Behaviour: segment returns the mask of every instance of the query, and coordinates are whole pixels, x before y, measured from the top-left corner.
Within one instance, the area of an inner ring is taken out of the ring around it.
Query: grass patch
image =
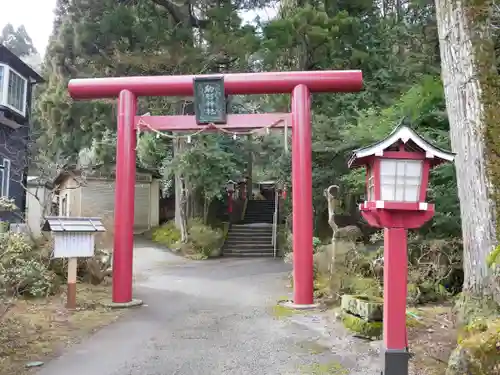
[[[274,306],[273,305],[272,312],[274,317],[279,319],[292,316],[298,313],[298,311],[279,304],[278,304]]]
[[[321,354],[329,350],[328,346],[323,345],[316,341],[305,341],[300,343],[299,342],[299,347],[304,350],[310,353],[311,354]]]
[[[17,300],[12,308],[0,323],[0,362],[1,374],[18,375],[24,375],[30,371],[26,367],[27,362],[36,361],[45,361],[58,355],[65,347],[78,341],[88,335],[118,319],[123,310],[113,310],[103,307],[99,302],[109,297],[112,288],[108,285],[95,286],[84,284],[78,284],[77,293],[78,309],[74,311],[68,311],[65,307],[65,294],[50,297],[46,299],[32,300]]]
[[[311,365],[303,366],[299,370],[305,374],[312,375],[348,375],[348,370],[343,366],[340,363],[332,361],[333,362],[323,363],[324,364],[319,363],[315,363]]]

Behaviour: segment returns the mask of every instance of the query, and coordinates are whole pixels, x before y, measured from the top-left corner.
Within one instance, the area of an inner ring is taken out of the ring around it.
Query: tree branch
[[[185,14],[182,7],[168,0],[151,0],[156,4],[166,9],[172,17],[176,23],[180,23],[196,28],[203,29],[207,27],[210,22],[207,20],[201,20],[194,16],[192,11],[192,7],[189,0],[187,3],[188,13],[189,14]]]

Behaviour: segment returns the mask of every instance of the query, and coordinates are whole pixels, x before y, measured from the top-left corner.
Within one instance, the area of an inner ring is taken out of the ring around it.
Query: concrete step
[[[273,222],[273,220],[271,219],[244,219],[242,222],[246,224],[252,224],[263,223],[272,224]]]
[[[273,257],[275,253],[271,252],[259,253],[255,252],[247,253],[238,253],[224,252],[223,254],[224,256],[233,257]]]
[[[263,225],[233,224],[229,232],[223,247],[223,256],[242,257],[270,257],[274,256],[274,250],[272,244],[272,225]]]
[[[255,230],[248,229],[244,228],[238,228],[232,229],[228,232],[228,236],[234,235],[241,236],[263,236],[265,237],[271,235],[273,232],[272,226],[268,227],[270,228],[259,228]],[[254,224],[257,225],[261,224],[265,225],[272,224],[270,223],[249,223],[250,225]]]
[[[223,250],[224,253],[250,253],[270,253],[274,252],[274,248],[267,246],[269,247],[264,247],[257,249],[238,249],[233,247],[229,247]]]
[[[266,226],[261,226],[241,225],[239,226],[232,226],[229,232],[229,234],[244,233],[246,234],[251,233],[257,235],[263,234],[272,233],[273,227],[272,229],[272,225]]]
[[[259,250],[259,251],[273,248],[272,243],[240,243],[236,244],[232,243],[226,243],[224,247],[225,249],[236,250],[244,250],[246,251]]]
[[[256,222],[254,223],[263,222],[269,222],[269,220],[272,224],[273,218],[274,217],[245,217],[243,220],[243,221],[248,222]]]
[[[228,236],[225,243],[235,243],[233,244],[246,243],[258,244],[263,243],[272,243],[272,236],[261,237],[241,236],[236,237],[230,236]]]

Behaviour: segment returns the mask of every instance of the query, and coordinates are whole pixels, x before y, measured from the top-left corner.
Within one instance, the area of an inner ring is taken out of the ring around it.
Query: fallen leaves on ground
[[[72,312],[65,308],[65,294],[37,300],[17,300],[0,322],[0,375],[25,375],[31,371],[25,366],[30,362],[37,361],[44,361],[60,354],[65,347],[76,342],[100,328],[116,320],[121,314],[121,310],[114,310],[103,307],[100,303],[111,295],[111,287],[107,285],[96,286],[83,284],[78,284],[77,300],[78,308]]]
[[[408,328],[408,336],[410,352],[415,354],[410,363],[410,374],[415,375],[441,375],[445,374],[450,353],[455,348],[457,335],[455,329],[450,305],[430,305],[417,308],[411,310],[418,318],[418,324]]]

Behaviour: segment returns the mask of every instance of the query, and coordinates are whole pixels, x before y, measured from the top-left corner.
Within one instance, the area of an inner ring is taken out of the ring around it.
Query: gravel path
[[[129,312],[118,322],[101,330],[87,340],[73,347],[61,357],[47,364],[39,371],[38,375],[198,375],[254,375],[347,374],[354,375],[377,374],[378,355],[371,345],[348,336],[329,314],[321,313],[299,314],[281,317],[273,307],[278,299],[287,297],[288,292],[284,286],[288,268],[282,261],[270,259],[222,259],[211,261],[188,261],[157,249],[144,242],[136,245],[135,284],[135,297],[143,299],[146,305]]]

